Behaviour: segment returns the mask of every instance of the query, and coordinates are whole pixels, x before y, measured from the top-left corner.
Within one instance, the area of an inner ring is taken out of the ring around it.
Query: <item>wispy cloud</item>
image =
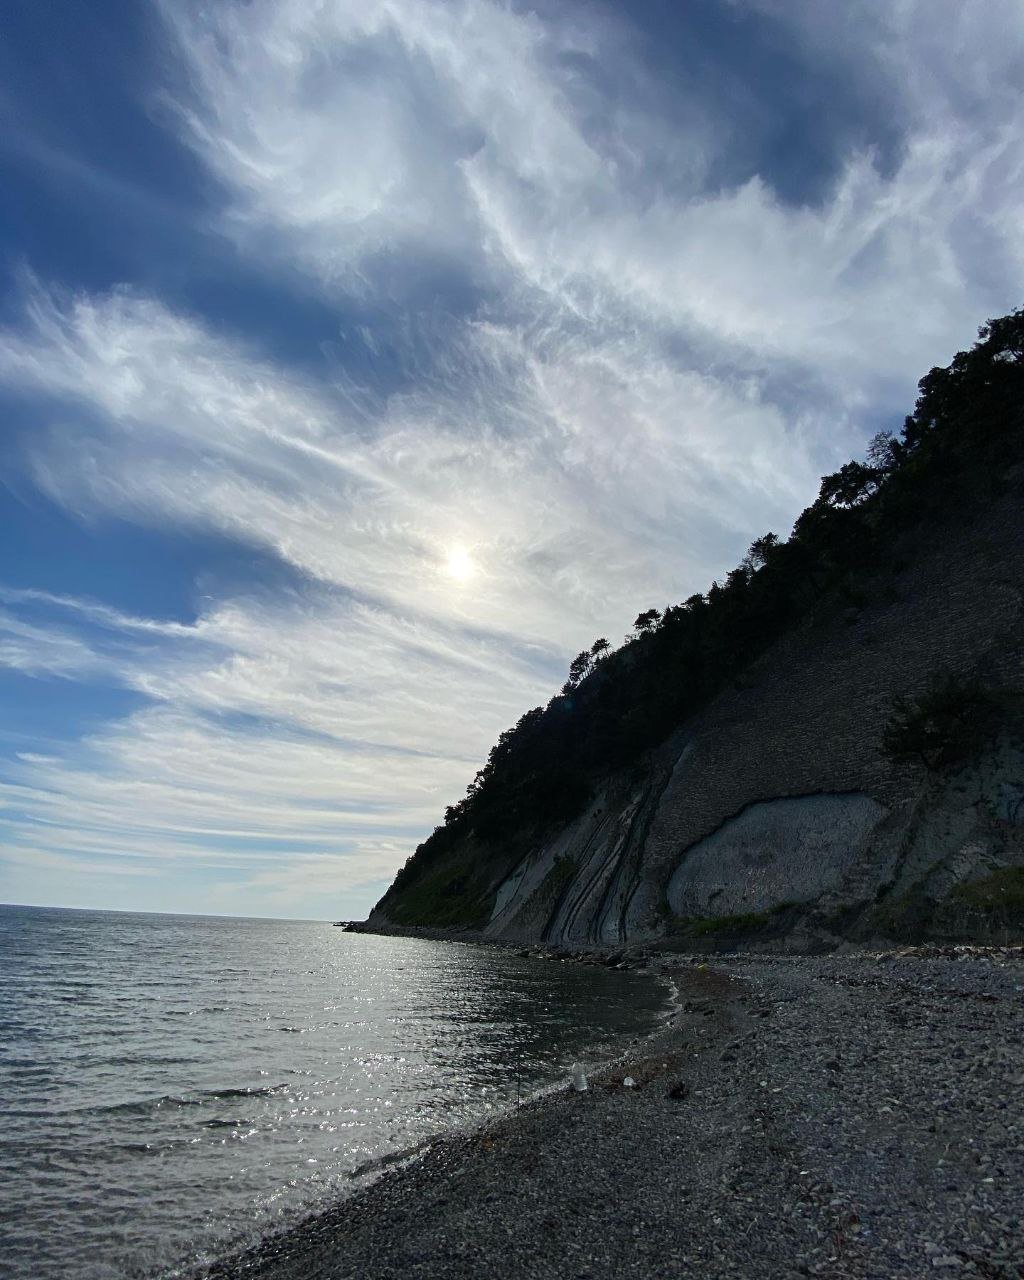
[[[9,334],[0,355],[0,374],[9,384],[79,408],[78,424],[37,430],[26,449],[39,488],[73,509],[114,512],[133,521],[212,529],[266,547],[305,573],[372,601],[542,646],[561,655],[572,630],[601,624],[621,587],[662,597],[679,590],[681,572],[664,557],[673,547],[690,579],[720,565],[720,531],[760,510],[768,521],[788,518],[813,475],[813,465],[776,407],[763,401],[756,385],[680,367],[656,352],[641,353],[632,338],[607,335],[595,348],[582,331],[570,336],[476,321],[443,355],[446,377],[380,402],[373,418],[354,421],[343,398],[304,383],[149,298],[122,291],[103,297],[60,297],[33,286],[23,328]],[[471,591],[457,589],[444,570],[453,544],[470,549],[479,572]],[[688,550],[688,523],[711,547]],[[613,500],[614,520],[601,508]]]
[[[426,623],[415,624],[313,592],[305,601],[267,606],[256,598],[225,603],[191,627],[171,626],[154,647],[144,620],[100,609],[104,627],[121,624],[120,645],[108,651],[96,648],[68,674],[118,683],[145,695],[151,706],[54,754],[18,753],[0,784],[0,816],[6,828],[5,847],[88,859],[95,872],[97,855],[109,873],[140,863],[173,876],[219,867],[243,885],[269,885],[267,862],[290,864],[295,857],[324,877],[328,866],[339,894],[377,880],[404,857],[463,786],[486,750],[492,725],[508,723],[543,685],[529,665],[489,643],[458,638]],[[50,670],[60,633],[32,627],[38,674]],[[79,612],[90,621],[96,607],[86,601]],[[74,615],[76,602],[64,597],[60,608]]]
[[[185,136],[224,183],[240,235],[268,232],[326,287],[375,283],[378,267],[393,289],[393,255],[409,256],[410,277],[423,254],[454,252],[462,270],[501,289],[505,304],[536,308],[535,289],[555,308],[557,325],[581,317],[598,344],[607,324],[642,325],[641,349],[665,329],[716,345],[728,364],[791,360],[841,382],[848,395],[907,380],[940,347],[961,341],[985,309],[1001,301],[995,281],[1022,270],[1017,226],[1022,202],[1021,22],[1012,5],[944,5],[865,2],[847,7],[838,41],[834,15],[815,5],[737,4],[769,13],[808,58],[850,63],[877,83],[906,129],[900,161],[884,174],[870,150],[848,155],[833,190],[820,208],[792,208],[760,177],[722,192],[704,187],[709,162],[728,139],[728,101],[700,101],[681,64],[675,90],[692,122],[689,161],[679,155],[677,118],[655,115],[647,99],[602,99],[601,85],[645,78],[628,27],[602,9],[566,7],[557,23],[482,0],[451,4],[401,0],[373,8],[335,0],[326,5],[264,4],[168,12],[194,89],[179,105]],[[672,182],[650,182],[670,154]]]
[[[100,660],[87,644],[73,634],[50,628],[39,627],[6,610],[0,609],[0,667],[6,667],[25,674],[83,678],[95,674],[101,666]]]
[[[0,660],[19,673],[116,684],[141,696],[144,708],[56,751],[24,752],[10,764],[0,799],[16,857],[77,858],[92,868],[188,866],[246,888],[251,903],[308,902],[384,879],[460,791],[496,734],[558,686],[568,657],[599,634],[621,635],[640,608],[682,598],[734,564],[753,535],[786,527],[813,494],[816,478],[909,404],[918,375],[971,339],[976,323],[1019,302],[1024,144],[1021,25],[1010,6],[940,5],[860,0],[836,16],[811,3],[736,0],[735,11],[772,21],[796,55],[870,81],[902,137],[884,156],[865,142],[839,157],[824,197],[801,206],[781,196],[768,169],[733,186],[715,184],[732,137],[728,101],[681,65],[671,83],[653,85],[632,20],[594,5],[530,12],[487,0],[392,0],[370,8],[343,0],[162,5],[180,75],[159,94],[167,118],[221,189],[217,233],[232,238],[243,258],[301,273],[342,318],[354,300],[402,317],[387,337],[355,329],[363,365],[342,344],[297,371],[260,346],[135,286],[76,293],[26,276],[0,344],[0,383],[18,394],[26,427],[11,456],[40,491],[69,512],[177,533],[212,533],[271,554],[293,571],[288,590],[257,584],[196,599],[193,618],[164,621],[38,587],[0,590]],[[387,363],[390,379],[363,376],[374,361]]]

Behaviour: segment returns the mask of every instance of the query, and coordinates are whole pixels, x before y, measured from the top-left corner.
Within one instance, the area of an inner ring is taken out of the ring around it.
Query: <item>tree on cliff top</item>
[[[890,570],[892,542],[927,518],[948,520],[951,510],[964,516],[991,498],[1021,464],[1024,421],[1024,311],[983,325],[975,348],[957,354],[948,367],[932,369],[920,382],[918,398],[898,440],[885,431],[873,437],[864,462],[854,460],[823,480],[817,500],[799,516],[788,541],[769,532],[753,542],[741,566],[719,583],[658,615],[653,609],[637,616],[635,637],[614,653],[599,643],[574,658],[561,693],[502,735],[462,801],[447,808],[444,825],[419,847],[395,881],[396,891],[468,833],[500,842],[519,832],[568,816],[585,803],[599,775],[635,761],[736,678],[752,660],[794,625],[808,625],[859,602],[872,579]],[[982,721],[947,687],[933,691],[925,701],[897,708],[890,746],[938,763],[960,748],[939,743],[966,743]],[[599,657],[603,679],[588,680]]]

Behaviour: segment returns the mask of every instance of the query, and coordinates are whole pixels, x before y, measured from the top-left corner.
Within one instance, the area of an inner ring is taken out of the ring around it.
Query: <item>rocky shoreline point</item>
[[[835,1280],[974,1276],[1000,1280],[1024,1278],[1024,948],[933,946],[816,957],[742,954],[696,957],[635,951],[579,958],[642,967],[674,981],[679,1005],[666,1026],[592,1079],[586,1092],[565,1089],[540,1097],[472,1132],[441,1138],[328,1211],[202,1273],[209,1280],[407,1279],[413,1277],[603,1280],[610,1277],[829,1277]]]

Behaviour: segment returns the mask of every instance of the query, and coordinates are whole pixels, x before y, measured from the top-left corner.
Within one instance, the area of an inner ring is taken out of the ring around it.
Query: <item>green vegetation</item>
[[[950,896],[958,903],[990,913],[1024,921],[1024,867],[1004,867],[981,879],[966,882],[958,886]]]
[[[1020,458],[1021,425],[1024,420],[1024,311],[985,324],[973,349],[958,354],[947,368],[935,368],[919,383],[919,396],[898,437],[885,431],[875,436],[863,461],[852,461],[822,480],[818,499],[800,515],[788,540],[770,531],[755,539],[742,563],[721,582],[675,606],[641,611],[626,642],[615,651],[604,637],[574,659],[564,688],[544,707],[533,708],[501,736],[462,799],[447,808],[444,822],[412,855],[381,904],[394,916],[412,911],[412,886],[434,883],[433,871],[471,835],[504,856],[509,843],[575,816],[585,806],[600,775],[633,763],[725,687],[740,679],[744,669],[789,629],[858,611],[891,573],[894,545],[927,520],[948,520],[953,509],[963,519],[997,493]],[[956,700],[950,689],[936,691],[933,700],[898,709],[890,746],[938,763],[965,747],[972,731],[970,717],[957,719]],[[439,889],[430,901],[444,900]]]
[[[688,937],[695,938],[718,934],[748,933],[764,929],[777,921],[779,916],[792,909],[793,903],[784,903],[760,912],[743,913],[714,917],[690,917],[676,919],[673,923],[673,932]]]
[[[999,869],[985,877],[959,884],[942,901],[931,898],[915,888],[890,903],[884,904],[876,913],[875,922],[882,931],[902,941],[917,942],[930,938],[947,939],[969,939],[985,942],[1004,941],[1011,937],[1019,938],[1024,921],[1024,867],[1011,866]]]
[[[675,931],[693,937],[698,937],[721,933],[748,932],[763,928],[771,922],[773,913],[765,911],[757,913],[746,913],[717,917],[701,917],[680,919],[676,924]]]
[[[432,871],[411,884],[393,906],[389,914],[395,923],[403,925],[427,925],[439,928],[457,926],[470,928],[481,927],[489,917],[493,906],[494,894],[478,884],[474,884],[468,875],[461,875],[449,865]]]
[[[976,679],[963,679],[952,673],[933,677],[926,691],[917,700],[895,699],[892,716],[884,732],[882,746],[884,753],[896,761],[918,761],[933,771],[964,762],[975,756],[998,725],[997,706],[991,694],[982,688]]]

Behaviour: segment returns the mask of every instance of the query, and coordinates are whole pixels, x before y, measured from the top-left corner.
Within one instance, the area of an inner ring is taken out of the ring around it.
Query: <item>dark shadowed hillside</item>
[[[827,477],[786,540],[769,531],[753,541],[744,562],[706,592],[664,610],[646,608],[637,617],[634,637],[615,651],[603,639],[575,659],[562,692],[502,734],[465,796],[407,862],[371,917],[371,923],[463,927],[524,939],[603,942],[671,935],[684,941],[789,936],[813,942],[850,934],[973,935],[1024,926],[1024,764],[1021,703],[1022,675],[1024,312],[987,323],[974,348],[922,378],[918,400],[899,435],[876,435],[865,456]]]

